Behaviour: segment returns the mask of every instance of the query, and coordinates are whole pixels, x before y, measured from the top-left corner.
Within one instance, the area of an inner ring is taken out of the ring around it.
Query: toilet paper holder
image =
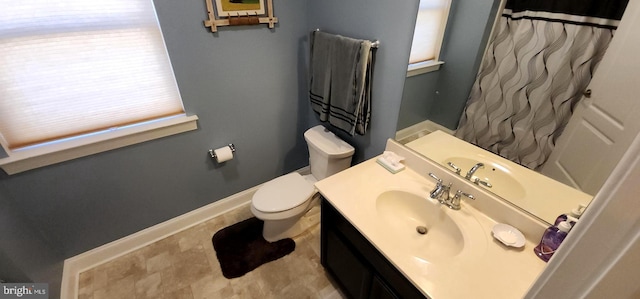
[[[211,158],[215,160],[217,159],[217,157],[214,151],[214,149],[209,149],[209,151],[208,151]],[[232,152],[233,153],[235,153],[236,150],[234,144],[230,143],[228,146]]]

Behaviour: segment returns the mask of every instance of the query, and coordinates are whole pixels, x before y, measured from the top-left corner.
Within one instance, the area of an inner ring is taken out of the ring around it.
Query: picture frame
[[[250,15],[265,15],[265,0],[215,0],[216,6],[216,12],[219,17],[241,16]]]
[[[274,29],[279,19],[273,15],[273,0],[204,0],[206,5],[208,15],[208,19],[203,22],[205,27],[209,27],[212,33],[217,32],[219,26],[224,26],[252,25],[263,24],[267,24],[269,29]]]

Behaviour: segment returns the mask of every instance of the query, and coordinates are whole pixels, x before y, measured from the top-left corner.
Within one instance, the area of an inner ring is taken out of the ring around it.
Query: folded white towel
[[[372,69],[371,42],[367,40],[359,40],[317,31],[313,31],[311,38],[311,53],[309,94],[312,108],[319,116],[321,121],[326,121],[352,135],[356,133],[364,136],[369,122],[371,101],[370,81]]]

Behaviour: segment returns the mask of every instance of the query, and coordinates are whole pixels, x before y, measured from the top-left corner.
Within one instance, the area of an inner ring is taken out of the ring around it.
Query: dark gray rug
[[[284,239],[271,243],[265,240],[262,236],[263,221],[253,217],[225,228],[215,233],[212,239],[213,245],[224,276],[229,279],[239,277],[255,269],[261,265],[268,262],[273,261],[285,256],[294,251],[295,247],[295,242],[289,238]]]

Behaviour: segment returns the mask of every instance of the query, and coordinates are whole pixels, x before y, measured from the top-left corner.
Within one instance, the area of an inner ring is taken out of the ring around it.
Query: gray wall
[[[264,25],[219,28],[219,33],[210,33],[201,22],[207,18],[204,0],[175,1],[155,0],[156,7],[186,111],[199,116],[198,130],[164,138],[13,175],[0,174],[0,203],[13,206],[3,221],[3,232],[24,235],[46,245],[37,246],[26,243],[9,245],[2,239],[0,265],[11,265],[17,276],[30,277],[35,270],[20,264],[6,252],[18,248],[33,256],[53,253],[48,262],[57,262],[237,193],[283,174],[308,165],[308,155],[302,133],[317,121],[308,104],[306,92],[309,30],[315,28],[360,38],[379,39],[382,44],[377,54],[373,93],[373,115],[370,130],[366,136],[344,137],[357,148],[356,163],[382,152],[386,139],[394,135],[403,87],[405,68],[418,0],[402,2],[360,0],[354,1],[288,0],[274,1],[275,13],[280,22],[273,31]],[[207,150],[233,142],[237,148],[236,158],[222,165],[216,165],[208,158]],[[59,268],[56,277],[48,282],[59,285]]]
[[[428,109],[422,113],[414,112],[406,117],[412,120],[399,122],[398,130],[419,122],[429,119],[450,129],[456,129],[461,114],[476,76],[482,57],[499,4],[500,0],[479,0],[477,1],[453,1],[440,57],[446,63],[435,73],[408,78],[404,91],[401,111],[411,111],[411,107],[420,108],[429,105]],[[404,118],[405,114],[401,113],[399,117]]]
[[[59,293],[60,289],[60,279],[63,262],[63,255],[51,242],[52,240],[42,233],[39,228],[31,226],[26,216],[29,210],[23,211],[16,209],[15,205],[6,196],[5,191],[0,184],[0,279],[10,282],[50,282],[50,292]]]
[[[429,119],[429,114],[431,107],[436,99],[436,92],[438,85],[438,80],[440,73],[438,71],[412,76],[406,78],[404,88],[399,116],[397,130],[403,129],[415,124]]]

